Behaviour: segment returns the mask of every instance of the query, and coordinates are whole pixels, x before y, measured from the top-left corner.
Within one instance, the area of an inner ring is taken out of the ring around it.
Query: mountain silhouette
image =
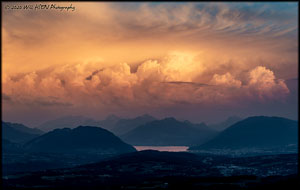
[[[145,114],[146,115],[139,116],[135,118],[131,119],[120,119],[111,130],[114,134],[119,135],[117,136],[123,135],[139,126],[155,120],[156,120],[155,118],[149,115]]]
[[[6,122],[2,121],[2,138],[8,140],[13,143],[23,143],[37,137],[43,133],[43,131],[34,128],[30,128],[22,124]]]
[[[34,152],[42,152],[65,153],[88,153],[111,154],[116,154],[137,151],[132,146],[125,143],[120,139],[110,132],[106,130],[99,127],[84,126],[80,126],[74,129],[67,128],[61,129],[56,129],[41,136],[32,140],[24,145],[24,147],[27,151]]]
[[[215,136],[217,132],[209,128],[205,125],[201,124],[196,125],[186,121],[182,122],[177,120],[173,118],[166,118],[162,120],[156,120],[145,124],[134,129],[121,137],[124,141],[134,145],[149,146],[183,146],[195,144],[204,142],[210,139]]]
[[[250,117],[239,122],[226,129],[213,139],[205,144],[199,146],[191,147],[190,150],[211,149],[220,149],[224,148],[229,149],[252,148],[271,148],[282,147],[298,143],[298,122],[296,121],[284,118],[278,117],[254,116],[256,117]]]

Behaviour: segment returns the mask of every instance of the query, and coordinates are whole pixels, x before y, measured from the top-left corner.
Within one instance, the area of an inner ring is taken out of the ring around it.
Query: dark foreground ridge
[[[100,162],[71,168],[50,170],[28,173],[22,173],[8,176],[4,176],[3,181],[4,189],[10,190],[11,189],[209,189],[263,189],[275,187],[282,187],[282,189],[296,189],[296,185],[299,187],[297,165],[298,167],[298,154],[267,155],[263,156],[247,157],[239,157],[235,158],[222,156],[204,155],[198,155],[190,153],[152,151],[148,150],[120,155]]]
[[[23,172],[38,171],[48,169],[71,167],[84,164],[97,162],[102,159],[124,153],[133,152],[137,150],[132,146],[125,143],[118,137],[106,130],[99,127],[81,126],[74,129],[65,128],[63,129],[57,129],[37,137],[24,144],[14,143],[4,139],[2,141],[2,171],[3,175],[13,174],[19,172]]]

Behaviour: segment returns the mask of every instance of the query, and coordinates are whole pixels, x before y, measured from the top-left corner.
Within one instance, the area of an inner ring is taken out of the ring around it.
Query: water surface
[[[134,146],[138,151],[147,150],[156,150],[161,151],[176,152],[186,152],[188,148],[188,146]]]

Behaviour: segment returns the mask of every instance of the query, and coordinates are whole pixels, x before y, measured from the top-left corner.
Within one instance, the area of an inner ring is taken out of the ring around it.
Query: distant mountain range
[[[253,148],[265,148],[291,146],[297,146],[298,142],[298,122],[280,117],[270,117],[260,116],[252,117],[239,121],[239,117],[231,117],[219,124],[214,126],[207,126],[205,123],[195,124],[188,121],[179,121],[174,118],[167,118],[160,120],[156,120],[153,116],[145,115],[130,119],[122,119],[116,116],[112,115],[101,121],[97,121],[79,116],[64,117],[56,120],[51,121],[44,125],[44,129],[57,128],[64,128],[54,130],[42,135],[44,131],[34,128],[30,128],[20,124],[6,122],[2,122],[3,142],[6,150],[10,149],[14,151],[20,149],[20,143],[26,143],[24,147],[28,151],[65,152],[63,151],[78,152],[82,150],[89,152],[122,152],[123,147],[125,152],[136,150],[128,144],[139,146],[190,146],[190,150],[230,149]],[[73,126],[77,123],[86,123],[99,124],[94,127],[78,127],[73,130],[65,127]],[[101,125],[109,126],[112,133],[99,127]],[[217,132],[222,128],[227,128],[221,132]],[[225,127],[231,123],[234,123],[229,127]],[[117,138],[113,133],[119,136]]]
[[[147,114],[143,114],[145,115],[138,116],[134,118],[121,118],[117,116],[113,115],[109,115],[106,119],[102,120],[94,120],[94,119],[82,116],[66,116],[62,117],[52,120],[47,121],[37,127],[45,131],[50,131],[59,128],[74,128],[81,125],[84,126],[95,126],[103,128],[108,130],[112,132],[119,137],[123,136],[129,132],[140,126],[153,121],[157,120],[157,119]],[[221,131],[235,123],[241,120],[241,118],[235,116],[231,116],[226,121],[219,123],[210,125],[207,127],[216,131]],[[203,129],[204,124],[207,129],[206,123],[202,123],[198,124],[193,124],[196,129],[198,125],[202,126],[199,128]],[[190,122],[187,119],[186,122]]]
[[[231,116],[229,117],[224,121],[219,123],[208,125],[210,127],[218,131],[222,131],[234,124],[237,123],[237,122],[242,120],[242,118],[235,116]]]
[[[50,120],[38,126],[38,128],[39,128],[46,131],[50,131],[59,128],[74,128],[81,125],[82,126],[95,126],[110,130],[111,131],[115,134],[118,135],[122,135],[133,129],[150,121],[152,121],[156,119],[151,116],[146,114],[145,115],[139,116],[135,118],[125,119],[119,117],[114,115],[110,115],[106,118],[103,120],[94,120],[94,119],[82,116],[66,116],[62,117],[52,120]]]
[[[22,124],[6,122],[2,121],[2,138],[12,143],[23,143],[32,139],[44,133],[44,132],[38,129],[34,128],[30,128]]]
[[[206,143],[202,145],[198,146],[190,147],[190,150],[217,149],[229,149],[252,148],[269,148],[284,147],[292,145],[298,144],[298,122],[293,120],[288,119],[279,117],[255,116],[257,117],[250,117],[238,122],[226,129],[213,139]]]
[[[119,120],[123,119],[117,116],[112,114],[112,115],[107,116],[104,120],[102,120],[98,121],[99,124],[102,128],[110,130],[115,127]]]
[[[129,119],[122,119],[118,120],[113,128],[111,128],[111,130],[114,134],[119,135],[117,136],[123,135],[136,128],[141,125],[143,125],[149,122],[156,120],[155,118],[149,115],[145,114],[146,115],[139,116],[135,118]]]
[[[66,116],[55,119],[47,121],[36,127],[45,131],[50,131],[55,129],[64,128],[74,128],[81,125],[86,126],[84,125],[91,126],[96,126],[100,127],[101,123],[91,118],[80,116]]]
[[[60,153],[86,153],[109,154],[117,154],[137,151],[132,146],[125,143],[120,139],[110,132],[106,130],[99,127],[84,126],[80,126],[74,129],[66,128],[60,129],[56,129],[34,139],[24,145],[25,150],[31,152],[37,152]]]
[[[195,144],[203,143],[209,140],[214,137],[217,133],[216,131],[211,129],[204,124],[193,124],[187,121],[182,122],[177,120],[174,118],[164,118],[166,119],[152,121],[138,127],[121,136],[122,139],[126,142],[133,145],[150,146],[187,146]]]

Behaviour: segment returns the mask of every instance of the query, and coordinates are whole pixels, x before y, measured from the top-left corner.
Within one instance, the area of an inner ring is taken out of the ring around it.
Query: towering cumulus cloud
[[[272,71],[261,66],[259,66],[250,71],[249,84],[249,88],[251,88],[254,92],[258,94],[260,98],[264,96],[268,97],[272,97],[275,95],[279,97],[284,96],[289,93],[289,90],[286,85],[282,79],[278,79],[277,82],[273,72]]]

